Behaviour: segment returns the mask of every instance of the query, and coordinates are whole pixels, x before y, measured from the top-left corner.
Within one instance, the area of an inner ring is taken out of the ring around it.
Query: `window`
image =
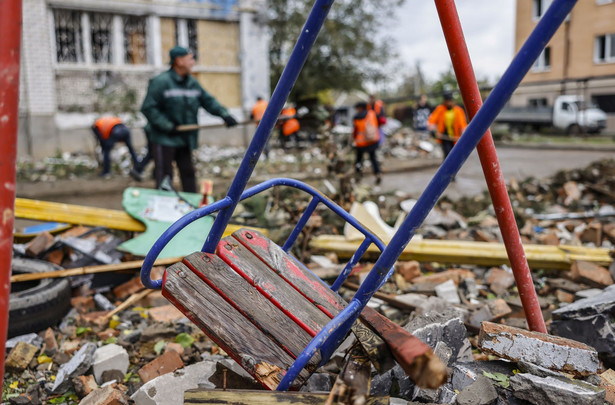
[[[615,62],[615,34],[609,34],[605,35],[597,36],[595,40],[595,44],[594,61],[597,63],[602,63]]]
[[[198,49],[197,20],[187,20],[179,19],[175,20],[176,34],[176,43],[180,46],[186,47],[191,50],[195,59],[198,59]]]
[[[544,107],[548,105],[547,98],[534,98],[528,100],[528,106],[533,107]]]
[[[90,16],[90,23],[92,58],[94,63],[108,64],[112,63],[111,49],[112,39],[112,26],[113,18],[111,14],[92,13]]]
[[[545,71],[549,71],[551,67],[550,52],[550,47],[546,47],[535,62],[532,68],[533,71],[538,72]]]
[[[594,95],[592,98],[592,103],[598,106],[599,108],[607,113],[615,113],[615,94],[610,94],[608,95]]]
[[[130,64],[147,64],[146,32],[146,21],[145,17],[135,16],[123,16],[124,28],[124,39],[125,55],[124,62]]]
[[[553,0],[533,0],[533,3],[532,16],[534,20],[540,19],[544,14],[550,5],[552,1]]]
[[[53,13],[54,17],[54,22],[56,45],[56,56],[58,62],[83,62],[84,60],[81,33],[81,23],[82,13],[77,11],[55,9]]]

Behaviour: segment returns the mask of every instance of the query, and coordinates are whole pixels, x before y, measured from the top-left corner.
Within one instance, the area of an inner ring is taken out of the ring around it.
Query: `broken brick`
[[[507,290],[514,285],[515,281],[513,274],[501,268],[494,267],[489,270],[485,277],[485,281],[493,292],[498,295],[502,295],[506,294]]]
[[[405,281],[410,282],[416,278],[422,276],[420,265],[418,261],[406,261],[404,262],[398,262],[396,269],[398,273],[402,275]]]
[[[508,305],[503,299],[495,299],[487,301],[486,305],[472,315],[469,320],[469,324],[477,328],[479,328],[482,322],[487,321],[496,321],[507,315],[511,314],[512,310]]]
[[[140,279],[140,277],[136,277],[114,288],[113,292],[116,298],[121,300],[126,298],[136,293],[145,288]]]
[[[120,332],[119,330],[111,329],[112,328],[107,328],[107,329],[101,332],[97,333],[98,338],[102,340],[103,341],[105,341],[112,337],[116,337],[119,336]]]
[[[92,296],[80,296],[71,298],[71,303],[72,307],[76,309],[79,313],[84,314],[95,309],[95,305],[94,300]]]
[[[177,352],[171,350],[166,352],[141,368],[138,372],[138,374],[143,382],[145,383],[157,377],[174,371],[184,367],[184,364]]]
[[[570,273],[570,276],[573,281],[585,283],[594,287],[605,287],[613,284],[613,280],[609,271],[609,270],[594,263],[585,261],[575,261],[572,265]]]
[[[586,243],[593,243],[596,247],[600,247],[602,244],[602,227],[601,223],[597,222],[593,222],[588,224],[584,230],[578,235],[581,242]]]
[[[164,306],[156,307],[149,309],[149,315],[153,321],[163,323],[176,321],[184,317],[183,313],[176,308],[175,306],[171,305],[166,305]]]
[[[36,346],[20,341],[15,346],[9,353],[6,359],[5,365],[7,369],[16,370],[21,371],[26,369],[38,350]]]
[[[556,297],[559,302],[570,303],[574,302],[575,298],[575,295],[566,291],[559,289],[557,289],[555,293]]]
[[[33,257],[38,257],[42,253],[52,246],[54,242],[54,237],[50,233],[45,231],[39,234],[29,242],[26,246],[26,255]]]
[[[50,327],[45,331],[44,338],[44,342],[45,344],[44,351],[48,356],[52,356],[57,352],[58,348],[57,340],[56,339],[53,331]]]
[[[421,276],[412,280],[414,284],[430,283],[435,284],[441,284],[449,280],[451,280],[458,286],[463,279],[468,278],[475,278],[476,276],[472,271],[460,269],[450,269],[443,272],[436,273],[431,275]]]
[[[532,332],[504,325],[487,322],[482,322],[478,343],[481,350],[512,361],[526,361],[549,369],[571,373],[578,376],[584,376],[598,372],[601,367],[597,352],[591,347],[577,341],[536,332]]]
[[[609,369],[600,375],[601,380],[600,387],[606,389],[606,401],[611,404],[615,404],[615,372],[613,369]]]
[[[110,311],[96,311],[94,312],[90,312],[85,314],[81,314],[77,319],[77,324],[83,326],[95,326],[102,327],[106,326],[108,321],[106,316]]]
[[[74,389],[79,398],[82,398],[86,396],[94,390],[98,388],[98,386],[93,375],[82,375],[84,376],[79,376],[72,379]]]
[[[582,195],[580,191],[577,183],[573,181],[569,181],[563,184],[563,190],[566,197],[564,201],[564,205],[570,205],[571,203],[580,199]]]
[[[106,386],[93,391],[80,402],[80,405],[128,405],[128,399],[124,393],[110,385]]]
[[[173,342],[168,342],[165,348],[165,352],[171,350],[176,352],[181,356],[184,354],[185,350],[183,346],[181,344]]]

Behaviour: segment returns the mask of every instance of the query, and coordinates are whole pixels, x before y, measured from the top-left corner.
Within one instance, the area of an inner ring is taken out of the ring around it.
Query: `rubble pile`
[[[420,388],[397,364],[371,373],[368,395],[395,403],[490,404],[594,404],[615,403],[615,266],[575,260],[564,270],[531,269],[549,335],[529,331],[512,271],[507,265],[490,266],[399,260],[390,279],[367,305],[426,343],[446,366],[448,380],[437,389]],[[263,390],[255,380],[157,291],[146,290],[134,272],[117,272],[63,277],[71,305],[53,313],[58,319],[42,327],[13,331],[7,346],[2,402],[10,404],[181,404],[186,390],[217,388]],[[602,161],[582,170],[562,172],[547,180],[528,179],[511,185],[511,195],[525,243],[585,248],[598,247],[611,249],[615,240],[615,216],[610,215],[615,204],[615,161]],[[50,267],[39,271],[94,265],[113,265],[132,259],[115,249],[128,235],[99,228],[75,227],[56,236],[43,233],[31,241],[13,246],[17,255],[46,262]],[[501,238],[489,201],[481,198],[441,202],[417,233],[425,239],[498,242]],[[280,190],[254,201],[246,200],[236,214],[239,223],[269,227],[270,239],[283,242],[308,202],[291,191]],[[308,242],[313,235],[344,233],[343,223],[325,210],[318,210],[310,219],[292,252],[316,274],[332,283],[344,264],[334,252],[313,252]],[[331,392],[356,348],[352,334],[324,366],[318,369],[300,390],[304,392]],[[398,218],[413,207],[410,196],[397,193],[374,196],[369,188],[354,187],[351,201],[376,200],[383,220],[393,228]],[[362,260],[339,292],[348,301],[374,263]],[[13,282],[14,294],[33,286]],[[160,278],[163,268],[156,268],[154,278]],[[229,161],[235,158],[232,152],[223,157]]]

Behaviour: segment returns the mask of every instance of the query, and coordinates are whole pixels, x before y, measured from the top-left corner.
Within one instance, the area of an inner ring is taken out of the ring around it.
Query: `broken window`
[[[112,37],[112,26],[113,18],[111,14],[94,13],[90,13],[90,26],[92,47],[92,59],[94,63],[108,64],[112,63],[111,49]]]
[[[56,58],[57,62],[83,62],[83,48],[81,32],[81,18],[82,14],[78,11],[56,9],[53,10],[56,46]]]
[[[147,64],[146,30],[146,21],[145,17],[135,16],[123,16],[124,30],[125,62],[129,64]]]

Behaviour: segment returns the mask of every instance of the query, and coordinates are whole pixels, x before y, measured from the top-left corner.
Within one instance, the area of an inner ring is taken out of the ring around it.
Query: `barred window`
[[[82,13],[78,11],[57,9],[53,10],[56,45],[56,54],[57,62],[84,62],[83,51],[83,47],[81,35],[81,19]]]
[[[108,64],[112,63],[112,53],[111,53],[113,18],[111,14],[94,13],[90,13],[90,27],[92,47],[92,59],[94,63]]]
[[[124,30],[125,62],[129,64],[147,64],[146,30],[146,21],[145,17],[135,16],[123,16]]]
[[[197,31],[197,20],[187,20],[188,47],[193,53],[195,59],[198,59],[198,54]]]
[[[176,45],[187,47],[192,52],[195,59],[198,59],[198,41],[197,24],[197,20],[191,20],[177,19],[175,21]]]

